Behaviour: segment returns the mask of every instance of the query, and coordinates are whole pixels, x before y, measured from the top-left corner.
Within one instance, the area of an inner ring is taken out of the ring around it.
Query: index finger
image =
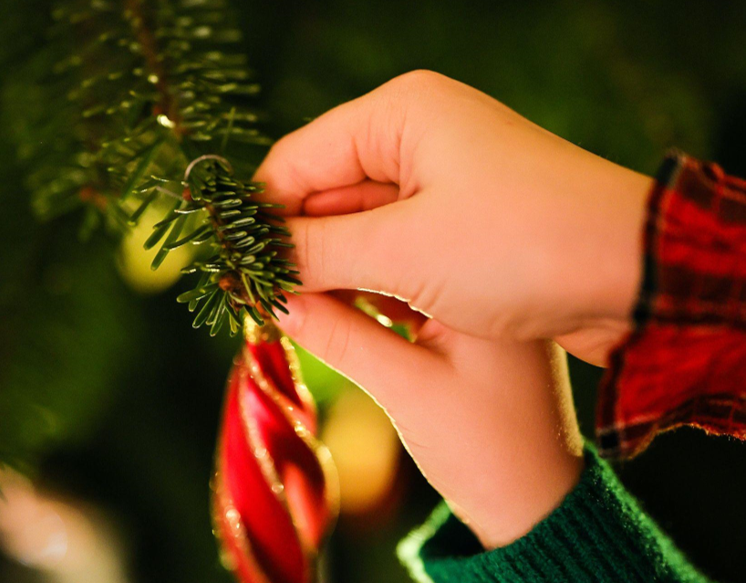
[[[403,102],[383,87],[333,109],[301,128],[284,137],[274,145],[256,172],[254,180],[265,183],[265,191],[261,196],[265,200],[286,205],[281,214],[296,215],[301,213],[304,199],[314,193],[355,185],[365,180],[399,184],[399,154],[404,112]]]

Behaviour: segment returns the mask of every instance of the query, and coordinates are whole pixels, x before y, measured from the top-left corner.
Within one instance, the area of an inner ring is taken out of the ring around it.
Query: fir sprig
[[[152,265],[156,269],[172,249],[187,244],[203,245],[211,251],[185,271],[201,274],[195,288],[178,297],[197,313],[194,326],[209,325],[214,335],[228,322],[231,333],[237,333],[242,316],[248,315],[258,322],[284,308],[285,294],[299,283],[292,265],[281,255],[289,234],[273,211],[275,206],[254,199],[261,185],[237,178],[225,156],[228,145],[239,152],[242,144],[266,144],[270,141],[256,128],[259,116],[247,99],[259,91],[236,44],[240,37],[223,0],[62,0],[56,7],[50,41],[19,82],[36,87],[16,128],[22,157],[30,163],[29,184],[34,192],[34,209],[46,219],[83,206],[85,210],[80,233],[85,236],[102,223],[118,234],[135,226],[150,206],[166,209],[164,217],[155,226],[145,248],[160,246]]]
[[[190,311],[198,310],[193,326],[209,325],[213,336],[228,322],[232,334],[239,332],[245,314],[263,325],[262,312],[275,317],[275,309],[286,312],[284,291],[291,291],[299,282],[292,264],[280,254],[282,248],[292,246],[285,239],[291,234],[280,224],[284,220],[271,212],[279,205],[255,201],[252,196],[258,189],[257,184],[245,184],[233,177],[230,167],[221,157],[207,156],[196,160],[190,170],[182,200],[175,203],[170,213],[157,226],[145,246],[151,247],[164,240],[153,262],[156,268],[168,252],[182,245],[208,243],[215,253],[185,269],[189,273],[202,273],[197,287],[177,297],[178,301],[189,304]]]

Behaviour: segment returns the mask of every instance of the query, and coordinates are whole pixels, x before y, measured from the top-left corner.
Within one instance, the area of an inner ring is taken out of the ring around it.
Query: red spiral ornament
[[[313,583],[316,579],[316,561],[319,549],[338,512],[339,498],[336,476],[329,452],[315,437],[317,428],[315,404],[300,377],[297,358],[291,343],[271,323],[260,328],[247,324],[244,346],[236,358],[229,378],[216,459],[216,471],[212,487],[214,528],[221,544],[223,561],[241,583]]]

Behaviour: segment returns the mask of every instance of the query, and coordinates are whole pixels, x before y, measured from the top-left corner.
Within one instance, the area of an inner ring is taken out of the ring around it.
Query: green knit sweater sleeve
[[[635,499],[626,491],[608,465],[600,459],[590,446],[585,453],[586,466],[579,483],[556,510],[524,537],[505,547],[485,552],[472,532],[452,514],[444,502],[438,507],[425,524],[401,542],[398,549],[399,556],[415,581],[426,583],[488,583],[567,582],[576,583],[679,582],[702,583],[709,581],[693,567],[641,509]]]

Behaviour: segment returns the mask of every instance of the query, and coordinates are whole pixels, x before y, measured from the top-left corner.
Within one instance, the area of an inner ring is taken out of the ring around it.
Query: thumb
[[[325,294],[306,294],[288,296],[289,314],[278,313],[280,328],[299,344],[327,364],[360,385],[388,411],[395,403],[403,405],[402,401],[416,397],[417,387],[429,385],[424,377],[438,372],[443,366],[443,359],[423,346],[412,344],[359,310]]]
[[[402,241],[405,230],[402,209],[407,201],[387,206],[348,215],[315,218],[299,217],[286,219],[295,246],[290,255],[300,273],[304,291],[316,292],[337,289],[366,289],[402,295],[403,268],[405,251]]]

